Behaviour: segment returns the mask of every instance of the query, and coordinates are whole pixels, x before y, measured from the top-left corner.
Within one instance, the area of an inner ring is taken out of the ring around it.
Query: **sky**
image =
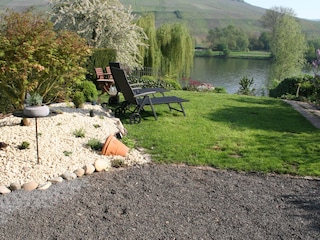
[[[269,9],[275,6],[278,7],[282,7],[291,8],[296,13],[297,17],[306,19],[315,20],[319,20],[320,18],[320,0],[245,0],[245,2],[249,4],[267,9]]]

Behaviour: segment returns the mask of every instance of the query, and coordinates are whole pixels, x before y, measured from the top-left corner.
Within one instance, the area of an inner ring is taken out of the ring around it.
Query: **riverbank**
[[[202,49],[200,50],[196,50],[195,53],[195,57],[205,57],[224,58],[228,58],[243,59],[247,59],[266,60],[271,60],[271,53],[269,52],[261,51],[257,51],[237,52],[231,52],[226,56],[223,51],[213,51],[209,49]]]

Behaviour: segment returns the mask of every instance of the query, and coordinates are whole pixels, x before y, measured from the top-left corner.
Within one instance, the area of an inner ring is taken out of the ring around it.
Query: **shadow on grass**
[[[294,110],[289,107],[282,106],[276,105],[270,105],[270,102],[268,100],[269,105],[261,104],[261,101],[256,101],[262,106],[258,106],[250,101],[247,102],[252,106],[226,106],[208,114],[207,116],[210,120],[220,122],[230,123],[230,125],[236,128],[241,128],[258,129],[270,131],[299,133],[306,132],[315,131],[316,129],[302,116]]]

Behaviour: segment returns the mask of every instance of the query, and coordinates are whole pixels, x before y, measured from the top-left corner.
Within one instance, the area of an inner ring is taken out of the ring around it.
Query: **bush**
[[[303,75],[305,76],[297,77],[287,78],[282,81],[276,86],[273,88],[269,90],[269,96],[272,97],[276,98],[293,99],[298,100],[302,98],[308,99],[312,99],[316,91],[314,86],[312,82],[313,81],[313,77],[309,75]]]
[[[132,83],[142,83],[144,88],[154,88],[161,87],[170,90],[181,90],[181,86],[180,85],[177,81],[173,79],[167,78],[160,79],[154,76],[144,75],[140,77],[133,76],[129,76],[129,81]]]
[[[253,88],[252,87],[254,83],[254,79],[253,78],[249,79],[248,76],[243,76],[240,80],[239,84],[240,86],[240,90],[239,88],[238,94],[245,95],[255,95],[255,89]]]
[[[85,136],[85,132],[83,128],[81,128],[76,130],[73,132],[73,133],[75,137],[80,138],[84,138]]]
[[[95,84],[93,82],[86,80],[87,81],[83,81],[78,85],[77,90],[80,90],[78,91],[83,92],[85,99],[86,102],[92,102],[97,100],[98,98],[98,91]]]
[[[93,150],[99,151],[101,150],[103,145],[98,139],[93,138],[89,140],[87,144],[87,146],[91,148]]]
[[[29,149],[30,143],[26,141],[24,141],[21,143],[22,144],[17,147],[21,150],[28,149]]]
[[[76,92],[75,92],[73,97],[72,100],[76,108],[80,108],[84,106],[83,105],[85,102],[85,97],[83,93],[83,92],[78,91]]]

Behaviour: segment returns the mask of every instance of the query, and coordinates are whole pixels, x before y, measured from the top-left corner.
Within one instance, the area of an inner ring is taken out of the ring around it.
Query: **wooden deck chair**
[[[104,73],[103,68],[99,67],[94,69],[96,70],[95,71],[97,79],[97,83],[98,87],[102,90],[101,94],[98,97],[98,101],[103,94],[106,93],[110,96],[109,99],[109,103],[115,101],[117,93],[111,93],[110,90],[114,84],[114,80],[109,76],[112,75],[108,73]]]
[[[112,70],[113,77],[119,86],[124,97],[125,101],[121,105],[121,106],[116,109],[116,115],[124,113],[129,105],[133,105],[135,108],[132,112],[130,119],[130,123],[141,123],[141,117],[140,113],[145,106],[150,106],[152,110],[154,116],[157,121],[157,115],[154,108],[154,105],[167,104],[170,110],[175,110],[182,113],[186,116],[184,109],[181,103],[189,101],[175,96],[168,96],[154,97],[153,95],[156,91],[152,91],[141,93],[135,93],[131,87],[125,75],[124,70],[117,68],[111,67],[111,72]],[[178,104],[180,107],[180,109],[172,107],[171,104]]]

